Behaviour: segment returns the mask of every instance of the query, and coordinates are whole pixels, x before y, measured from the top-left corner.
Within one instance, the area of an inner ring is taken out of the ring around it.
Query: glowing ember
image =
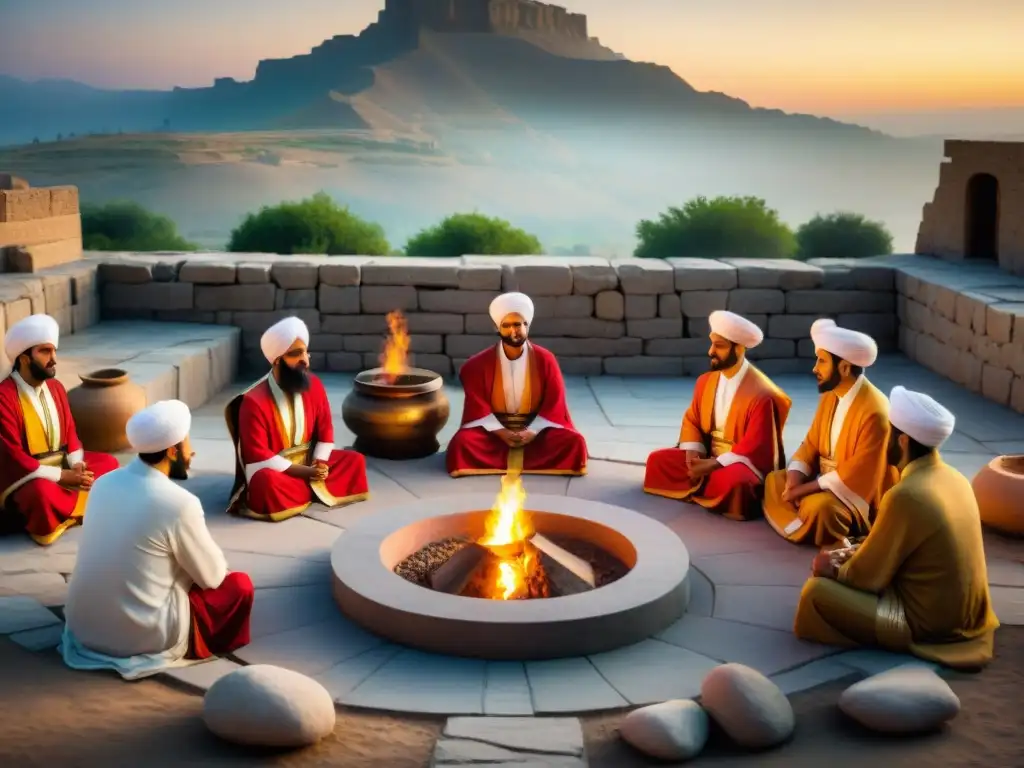
[[[487,588],[491,599],[509,600],[529,597],[531,590],[531,578],[536,572],[538,559],[529,541],[535,532],[529,516],[523,509],[526,496],[519,475],[504,475],[501,481],[501,490],[485,522],[485,534],[477,543],[491,550],[499,559],[496,571]]]
[[[410,340],[407,330],[407,323],[402,311],[391,311],[387,316],[387,323],[389,331],[389,336],[385,343],[384,349],[379,359],[382,372],[378,378],[389,384],[394,384],[408,369],[408,355]]]

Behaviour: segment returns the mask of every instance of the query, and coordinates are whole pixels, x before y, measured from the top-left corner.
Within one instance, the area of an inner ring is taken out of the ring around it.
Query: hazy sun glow
[[[630,58],[666,64],[700,90],[720,90],[758,105],[824,114],[952,107],[1024,105],[1024,52],[1018,33],[1024,26],[1024,3],[1017,0],[843,0],[719,0],[714,3],[678,0],[560,0],[556,3],[588,15],[591,34]],[[374,20],[385,0],[292,0],[285,13],[282,4],[268,0],[181,0],[172,4],[150,0],[0,0],[0,73],[26,78],[53,77],[78,79],[99,86],[145,88],[207,85],[217,76],[251,79],[258,59],[302,54],[334,34],[355,33]]]

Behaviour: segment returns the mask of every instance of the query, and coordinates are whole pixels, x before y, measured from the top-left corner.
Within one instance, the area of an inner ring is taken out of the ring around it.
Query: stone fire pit
[[[386,510],[358,521],[339,538],[332,552],[334,598],[344,614],[370,631],[398,643],[437,653],[497,660],[524,660],[569,657],[597,653],[636,643],[666,628],[684,614],[689,600],[689,555],[681,540],[661,523],[631,510],[597,502],[560,496],[530,495],[526,508],[531,529],[518,545],[485,546],[495,510],[493,494],[468,494],[420,501]],[[493,582],[493,560],[532,548],[543,564],[542,575],[535,573],[515,598],[502,599]]]
[[[442,376],[426,369],[408,368],[396,376],[389,376],[381,367],[359,373],[354,379],[353,388],[342,403],[342,417],[345,424],[356,437],[354,449],[368,456],[387,459],[413,459],[432,455],[440,449],[437,436],[447,423],[450,410],[449,402],[444,392]]]

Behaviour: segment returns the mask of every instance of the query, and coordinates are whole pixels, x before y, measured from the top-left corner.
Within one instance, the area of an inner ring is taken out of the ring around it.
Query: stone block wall
[[[408,320],[414,364],[446,375],[455,372],[466,358],[495,342],[495,331],[487,312],[490,301],[502,291],[521,290],[533,298],[537,309],[530,337],[556,353],[567,375],[691,375],[707,370],[708,313],[727,308],[749,317],[766,331],[766,341],[750,354],[768,373],[808,372],[815,351],[808,337],[811,322],[820,317],[833,316],[840,324],[872,334],[884,351],[897,348],[897,333],[894,270],[886,264],[827,261],[816,263],[738,259],[611,260],[587,257],[467,257],[449,259],[285,256],[232,254],[92,254],[98,263],[104,319],[138,318],[236,325],[242,332],[242,366],[262,370],[266,365],[259,350],[260,335],[276,320],[294,313],[310,326],[313,363],[320,370],[353,372],[376,366],[387,330],[385,315],[400,309]]]
[[[0,188],[0,273],[33,273],[82,259],[82,236],[78,189],[73,186],[30,188],[25,184],[18,184],[17,188],[7,189]]]
[[[900,348],[907,356],[950,380],[1020,413],[1024,413],[1024,278],[1009,275],[990,265],[953,264],[923,257],[909,257],[900,259],[897,270],[898,310],[900,325]]]
[[[32,314],[45,313],[54,317],[58,322],[62,335],[72,334],[96,324],[100,317],[100,308],[97,277],[97,262],[80,260],[33,274],[0,274],[0,339],[6,334],[6,330],[16,322]]]

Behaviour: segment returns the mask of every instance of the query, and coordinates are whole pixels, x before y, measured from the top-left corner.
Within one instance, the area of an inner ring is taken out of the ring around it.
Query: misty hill
[[[444,137],[452,131],[495,130],[518,132],[598,129],[717,135],[723,131],[769,138],[777,132],[796,132],[828,141],[876,143],[884,138],[871,130],[823,119],[754,108],[724,94],[699,92],[666,67],[629,61],[588,35],[586,17],[530,0],[387,0],[376,21],[358,35],[335,36],[303,56],[261,61],[251,82],[219,78],[212,87],[166,91],[109,91],[67,81],[26,82],[0,77],[0,102],[5,105],[5,119],[0,122],[0,144],[51,140],[58,134],[160,131],[195,132],[302,129],[367,129]]]

